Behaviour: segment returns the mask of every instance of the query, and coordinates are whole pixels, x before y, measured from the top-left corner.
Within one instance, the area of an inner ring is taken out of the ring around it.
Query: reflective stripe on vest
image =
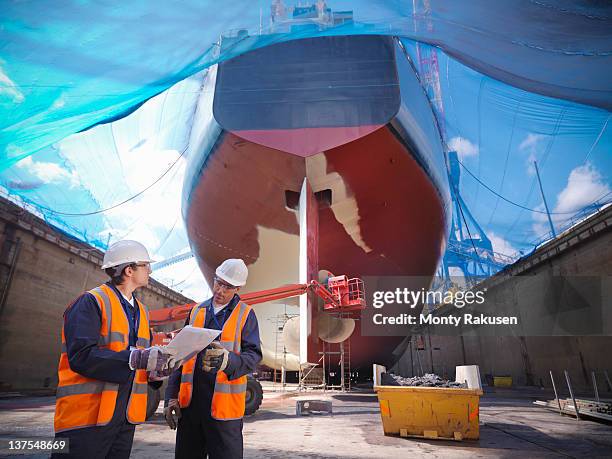
[[[62,345],[58,371],[58,385],[54,425],[55,432],[59,432],[94,426],[102,426],[109,423],[114,413],[118,390],[118,384],[104,382],[85,377],[75,372],[70,368],[67,355],[64,330],[62,327]],[[129,322],[119,298],[109,286],[104,284],[88,292],[94,296],[101,312],[100,336],[97,346],[118,352],[129,348]],[[144,422],[146,415],[147,393],[147,373],[143,370],[136,370],[126,414],[128,421],[134,424]],[[138,348],[150,347],[150,334],[147,309],[138,301],[140,316],[137,343]]]
[[[126,411],[126,415],[129,422],[133,424],[143,423],[146,419],[147,400],[148,392],[148,373],[144,370],[136,370],[131,392]],[[135,300],[140,310],[140,314],[139,325],[137,334],[136,347],[140,349],[146,348],[150,346],[150,333],[147,309],[137,300]]]
[[[244,415],[246,396],[247,379],[246,375],[229,381],[225,372],[221,371],[217,373],[211,407],[211,415],[214,419],[223,420],[241,419]],[[243,328],[251,308],[247,303],[239,302],[236,306],[223,326],[219,343],[228,350],[239,355],[241,348],[241,337]],[[180,407],[187,407],[191,400],[193,385],[193,373],[197,356],[186,362],[183,366],[179,396]],[[190,316],[190,325],[203,327],[205,322],[206,308],[203,303],[193,309]]]
[[[197,354],[183,363],[179,393],[179,404],[181,407],[185,407],[189,406],[192,397],[193,387],[193,374],[197,357]],[[192,309],[189,322],[191,326],[204,328],[206,309],[203,302]]]

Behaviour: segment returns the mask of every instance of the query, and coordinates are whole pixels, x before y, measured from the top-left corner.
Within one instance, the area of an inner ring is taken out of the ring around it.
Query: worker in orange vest
[[[122,240],[111,245],[105,254],[102,267],[112,280],[81,295],[65,311],[62,332],[62,347],[58,371],[59,379],[54,424],[56,438],[69,438],[69,454],[58,454],[57,458],[129,458],[136,424],[144,422],[146,416],[149,373],[154,371],[156,382],[150,383],[158,388],[162,383],[158,380],[171,373],[172,358],[159,347],[150,347],[151,335],[146,307],[132,295],[135,289],[148,285],[151,259],[145,247],[136,241]]]
[[[241,301],[237,291],[246,284],[248,270],[242,259],[227,259],[216,269],[212,297],[192,309],[185,325],[221,330],[218,340],[206,349],[186,362],[171,375],[166,391],[164,412],[169,426],[177,429],[175,455],[178,459],[207,457],[211,459],[238,459],[243,457],[243,439],[242,432],[247,386],[247,374],[252,372],[262,357],[257,319],[251,307]]]

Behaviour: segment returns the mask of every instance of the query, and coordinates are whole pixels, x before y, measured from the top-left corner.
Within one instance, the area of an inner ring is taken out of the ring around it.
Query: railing
[[[602,202],[595,203],[580,210],[564,221],[556,225],[556,232],[558,236],[580,222],[612,205],[612,201]],[[539,238],[531,242],[535,249],[542,244],[554,238],[552,231],[549,231]]]

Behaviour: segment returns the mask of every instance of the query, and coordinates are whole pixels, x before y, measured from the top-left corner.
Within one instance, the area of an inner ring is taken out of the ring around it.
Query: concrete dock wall
[[[68,304],[83,292],[109,280],[106,274],[100,269],[103,253],[98,250],[76,240],[49,226],[41,219],[10,202],[2,199],[0,203],[0,391],[53,390],[57,384],[57,366],[60,352],[62,316]],[[137,292],[136,296],[152,310],[193,301],[152,280],[148,287]]]
[[[572,385],[581,391],[593,392],[591,371],[596,371],[599,392],[611,391],[602,372],[606,369],[612,379],[612,336],[540,336],[518,337],[511,336],[487,337],[424,336],[413,338],[412,345],[401,358],[395,369],[402,374],[409,375],[433,371],[453,378],[455,366],[469,364],[479,365],[482,377],[511,375],[515,384],[551,387],[550,370],[566,396],[567,390],[563,372],[568,369]],[[518,301],[520,307],[528,307],[536,313],[543,306],[529,301],[536,293],[522,287],[522,281],[513,276],[528,276],[531,281],[530,289],[547,288],[544,284],[551,276],[595,276],[608,278],[602,294],[604,301],[603,320],[610,325],[612,318],[612,299],[609,280],[612,275],[612,207],[609,207],[539,248],[534,252],[485,282],[507,301]],[[541,279],[541,285],[536,284],[532,279]]]

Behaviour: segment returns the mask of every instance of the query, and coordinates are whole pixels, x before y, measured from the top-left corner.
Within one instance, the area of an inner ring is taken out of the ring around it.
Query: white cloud
[[[198,302],[205,300],[211,296],[211,291],[198,266],[194,257],[177,263],[153,272],[153,277],[173,289]]]
[[[74,171],[70,172],[55,163],[34,161],[31,156],[29,156],[19,161],[16,165],[17,167],[25,170],[29,173],[37,178],[44,183],[60,183],[65,181],[69,183],[71,188],[79,185],[80,183],[78,176]]]
[[[182,185],[185,165],[182,159],[177,165],[147,192],[120,206],[105,213],[107,219],[114,231],[111,232],[111,241],[126,238],[138,240],[151,250],[153,256],[161,260],[164,256],[156,252],[169,231],[185,233],[184,223],[181,214],[181,205]],[[163,169],[159,170],[161,164],[166,170],[168,159],[175,160],[178,152],[166,152],[165,155],[150,154],[151,161],[145,166],[142,155],[137,166],[124,168],[123,173],[131,187],[133,193],[140,191],[148,186],[163,173]],[[185,247],[187,241],[185,236]],[[130,159],[125,162],[130,163]]]
[[[53,102],[52,107],[53,109],[57,109],[62,108],[66,105],[66,101],[63,95],[59,97]]]
[[[538,145],[539,141],[543,139],[545,136],[540,134],[529,133],[519,146],[519,149],[522,150],[532,149],[536,147]]]
[[[555,212],[571,212],[576,211],[589,204],[606,194],[610,192],[610,188],[604,181],[600,173],[588,162],[586,165],[578,167],[571,171],[568,179],[567,186],[561,191],[557,197],[557,204],[555,208]]]
[[[128,199],[125,203],[103,213],[107,227],[97,234],[101,240],[112,242],[125,238],[137,240],[145,245],[155,259],[163,260],[169,253],[184,249],[188,244],[181,212],[182,185],[185,166],[185,158],[178,159],[180,154],[176,149],[156,148],[156,143],[165,144],[156,138],[148,140],[139,137],[139,123],[124,132],[117,128],[106,125],[72,136],[59,144],[61,155],[77,168],[88,191],[101,208],[109,208]],[[169,231],[172,244],[163,244]],[[161,253],[157,249],[163,245]]]
[[[449,143],[449,148],[454,151],[456,151],[461,159],[473,156],[477,156],[479,152],[478,147],[471,142],[467,139],[462,137],[453,137]]]
[[[168,170],[171,165],[175,162],[180,154],[178,151],[174,150],[157,149],[149,147],[146,141],[144,144],[137,148],[123,150],[118,152],[126,181],[134,192],[144,189]],[[163,178],[165,179],[176,172],[173,170]],[[180,166],[178,163],[175,168]]]
[[[0,94],[4,93],[12,98],[13,102],[18,103],[22,103],[25,99],[23,93],[19,90],[17,85],[11,80],[0,66]],[[4,61],[0,60],[0,64],[4,64]]]
[[[493,251],[501,254],[513,257],[518,254],[518,250],[502,237],[490,231],[487,235],[491,242],[492,243]]]
[[[538,160],[537,159],[537,154],[540,146],[540,142],[546,137],[540,134],[529,133],[525,138],[519,145],[519,150],[529,153],[527,160],[526,159],[527,172],[529,176],[533,176],[535,173],[534,161]]]
[[[559,224],[571,217],[573,212],[576,212],[598,200],[611,191],[609,185],[605,183],[603,177],[596,168],[589,163],[584,165],[577,167],[570,172],[565,188],[557,195],[555,207],[552,210],[553,214],[551,217],[556,230],[559,230]],[[550,227],[546,214],[534,214],[534,218],[535,222],[533,227],[536,234],[541,235],[550,231]],[[545,211],[544,207],[542,203],[537,210]],[[560,213],[558,216],[553,213]]]

